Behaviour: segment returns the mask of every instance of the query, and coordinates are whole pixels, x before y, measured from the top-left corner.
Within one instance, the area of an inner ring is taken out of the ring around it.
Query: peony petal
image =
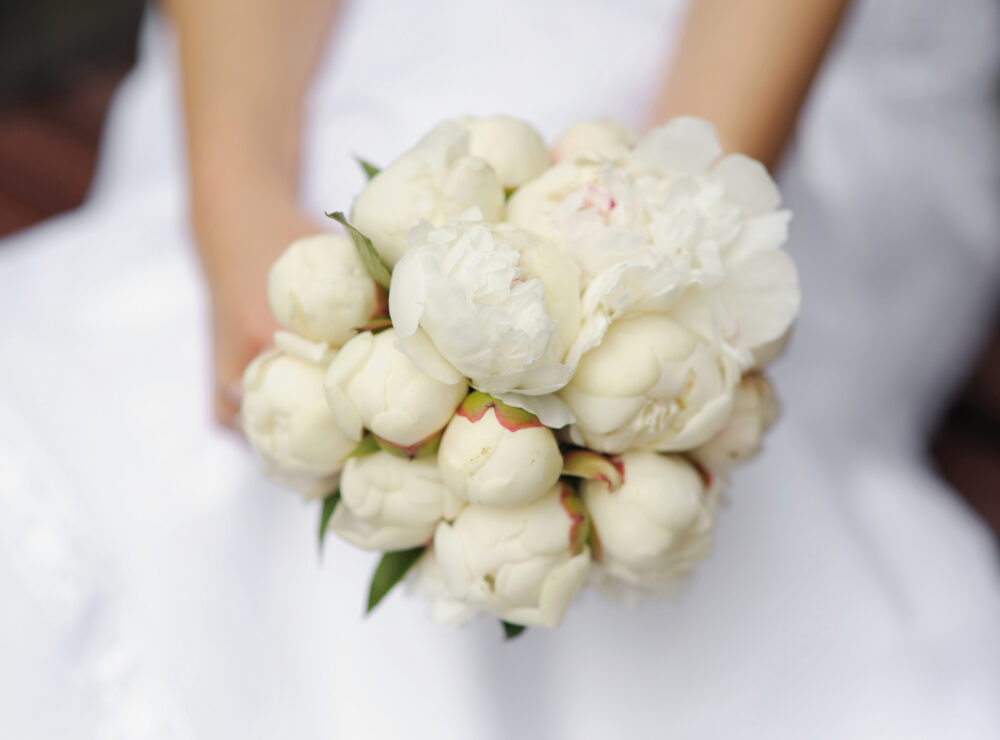
[[[747,209],[752,214],[766,213],[779,207],[781,203],[781,194],[776,184],[764,166],[760,162],[742,154],[734,153],[724,156],[712,169],[712,174],[721,181],[730,198]]]
[[[720,299],[728,313],[739,327],[739,332],[733,343],[737,347],[750,350],[777,339],[789,329],[799,310],[801,302],[801,293],[797,269],[788,254],[778,249],[752,255],[742,262],[721,288]]]
[[[546,426],[553,429],[558,429],[575,422],[576,418],[567,404],[556,395],[539,395],[531,396],[519,393],[506,393],[496,396],[500,400],[509,405],[526,410],[533,414]]]
[[[328,364],[333,358],[336,352],[328,342],[316,342],[287,331],[279,330],[274,333],[274,346],[280,351],[288,355],[310,362],[322,365]]]
[[[415,252],[407,252],[394,268],[389,295],[389,313],[398,336],[403,337],[413,334],[417,329],[426,301],[426,290],[425,271],[422,266],[419,253]]]
[[[409,336],[403,337],[398,334],[397,347],[404,354],[423,372],[430,377],[443,383],[454,384],[465,380],[465,377],[442,356],[428,336],[422,329],[418,329]]]
[[[737,262],[756,252],[774,250],[784,245],[788,238],[788,227],[791,216],[790,211],[784,210],[754,217],[747,220],[737,236],[725,249],[724,260],[728,263]]]
[[[638,143],[633,154],[633,161],[638,165],[648,167],[668,176],[704,173],[723,152],[713,125],[704,119],[688,116],[681,116],[668,121],[665,125],[651,130]]]

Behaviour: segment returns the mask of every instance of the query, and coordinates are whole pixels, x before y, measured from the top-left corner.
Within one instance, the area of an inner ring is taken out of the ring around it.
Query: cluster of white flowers
[[[710,123],[680,117],[640,137],[614,121],[587,121],[571,127],[550,150],[532,126],[508,117],[446,121],[370,180],[354,204],[347,235],[322,235],[294,242],[272,268],[267,296],[282,328],[271,349],[246,368],[242,426],[269,473],[286,485],[324,499],[321,535],[328,529],[356,546],[385,553],[373,580],[369,608],[404,574],[430,599],[434,617],[454,622],[485,611],[504,621],[509,635],[526,626],[557,626],[588,579],[651,592],[675,584],[711,551],[716,503],[730,467],[756,455],[779,410],[763,369],[782,349],[801,302],[796,268],[783,249],[789,220],[774,182],[759,163],[739,154],[724,155]]]

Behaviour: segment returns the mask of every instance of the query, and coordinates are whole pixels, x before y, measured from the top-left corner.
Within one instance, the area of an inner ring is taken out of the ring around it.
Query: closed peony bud
[[[346,236],[334,234],[322,234],[300,239],[292,243],[272,266],[268,282],[268,296],[272,312],[281,326],[312,340],[328,342],[339,347],[356,333],[357,328],[365,325],[376,310],[379,299],[379,290],[367,272],[351,240]]]
[[[435,531],[434,550],[442,581],[452,597],[517,625],[557,627],[585,581],[590,563],[590,549],[584,544],[587,522],[575,493],[566,484],[560,483],[539,499],[523,507],[502,509],[476,504],[467,506],[452,523],[441,522]]]
[[[542,137],[530,124],[507,116],[495,116],[481,119],[466,119],[461,122],[470,130],[469,150],[472,155],[482,158],[491,165],[505,189],[512,190],[543,172],[550,162],[549,153]]]
[[[559,395],[571,408],[578,422],[572,433],[576,441],[596,450],[618,454],[634,448],[664,451],[684,451],[705,443],[722,427],[730,413],[737,374],[729,357],[707,345],[692,333],[667,317],[649,314],[625,318],[613,323],[600,344],[584,355],[570,384]]]
[[[634,146],[638,138],[634,131],[613,119],[598,119],[579,122],[573,125],[560,136],[553,148],[553,158],[557,163],[579,153],[588,152],[600,154],[613,153],[623,148],[630,148]]]
[[[476,615],[476,610],[467,603],[452,596],[447,589],[441,577],[440,570],[433,547],[429,547],[408,574],[407,582],[410,589],[426,599],[428,615],[434,623],[452,626],[462,624]]]
[[[393,267],[408,248],[407,234],[411,229],[423,220],[438,225],[453,219],[470,207],[478,207],[487,221],[495,222],[501,220],[504,204],[503,188],[493,169],[483,158],[469,154],[470,133],[455,121],[446,121],[435,128],[413,148],[375,176],[358,196],[353,207],[351,223],[370,239],[388,266]]]
[[[665,585],[686,575],[696,562],[708,556],[711,551],[715,504],[715,492],[708,491],[698,471],[682,457],[648,452],[627,452],[621,459],[624,475],[624,483],[613,493],[603,481],[589,479],[581,484],[581,493],[600,547],[599,561],[609,575],[634,585],[652,588]]]
[[[454,371],[471,379],[475,387],[493,394],[517,391],[529,394],[544,394],[564,386],[573,370],[564,363],[580,328],[579,286],[575,269],[555,248],[526,231],[508,224],[484,224],[473,210],[459,219],[435,230],[425,223],[411,232],[412,247],[395,268],[389,302],[390,313],[403,350],[427,372],[442,380],[450,379],[423,361],[412,339],[420,327]]]
[[[430,377],[420,370],[396,346],[396,333],[392,328],[376,334],[365,332],[352,338],[331,362],[324,381],[327,400],[345,435],[360,442],[365,427],[388,443],[404,448],[410,448],[423,442],[443,429],[467,393],[465,381],[445,383]]]
[[[437,523],[444,519],[453,519],[463,505],[455,499],[444,484],[434,459],[404,459],[385,452],[377,452],[361,457],[354,457],[347,460],[340,478],[340,499],[329,525],[332,530],[356,546],[374,550],[402,550],[430,543]]]
[[[241,411],[242,427],[249,442],[264,464],[267,472],[280,481],[309,495],[325,495],[333,485],[333,476],[340,471],[344,459],[356,445],[343,433],[326,401],[323,391],[323,365],[279,351],[271,351],[258,356],[247,368],[243,377],[244,392]]]
[[[749,460],[760,452],[764,434],[776,421],[780,412],[780,406],[767,379],[759,374],[750,374],[745,376],[735,390],[733,409],[724,426],[712,439],[692,452],[693,457],[709,469],[720,468]]]
[[[553,432],[541,424],[535,416],[523,410],[509,406],[484,393],[474,391],[461,405],[445,431],[438,454],[438,462],[444,481],[457,497],[466,501],[500,507],[518,506],[531,502],[549,491],[559,478],[563,461]]]

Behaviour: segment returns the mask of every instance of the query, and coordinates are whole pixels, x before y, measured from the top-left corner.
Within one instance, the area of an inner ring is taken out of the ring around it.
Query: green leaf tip
[[[383,556],[378,565],[373,576],[371,583],[366,613],[370,613],[390,591],[406,574],[427,548],[422,546],[414,549],[386,552]]]
[[[389,290],[391,275],[390,271],[369,238],[349,224],[343,212],[332,212],[325,215],[344,226],[352,240],[368,273],[377,284],[386,290]]]
[[[526,630],[526,626],[512,623],[502,620],[500,621],[503,628],[505,640],[511,640],[519,636]]]
[[[322,504],[318,535],[320,551],[322,550],[323,544],[330,520],[340,499],[340,490],[338,488],[324,498]]]
[[[381,169],[368,161],[358,156],[354,156],[356,161],[362,169],[369,180],[378,175]]]

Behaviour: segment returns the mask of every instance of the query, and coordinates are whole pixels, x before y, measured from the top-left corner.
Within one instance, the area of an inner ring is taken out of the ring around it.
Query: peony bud
[[[406,460],[381,451],[361,457],[353,457],[347,460],[340,478],[340,499],[329,526],[342,537],[358,547],[375,550],[401,550],[416,547],[429,542],[439,521],[454,518],[463,505],[454,498],[443,482],[434,459]]]
[[[616,454],[634,448],[664,451],[681,451],[691,449],[707,441],[722,427],[730,412],[736,373],[731,360],[667,317],[649,314],[625,318],[613,323],[600,344],[585,354],[570,384],[559,395],[570,407],[578,420],[573,432],[578,441],[593,449]]]
[[[589,152],[600,154],[612,153],[623,148],[629,149],[634,146],[638,138],[634,131],[613,119],[599,119],[579,122],[573,125],[560,136],[553,148],[553,158],[557,163],[580,153]]]
[[[375,311],[381,293],[368,274],[351,240],[345,236],[336,234],[320,234],[294,241],[271,267],[268,282],[268,296],[272,312],[282,326],[307,338],[340,346],[356,333],[356,329],[365,324]]]
[[[492,166],[505,189],[512,190],[543,172],[550,163],[549,153],[541,136],[530,124],[507,116],[495,116],[481,119],[466,119],[461,122],[470,130],[469,150],[472,155],[483,159]]]
[[[759,374],[747,374],[736,388],[732,413],[720,431],[709,441],[692,452],[693,457],[709,469],[721,468],[751,459],[760,452],[764,433],[774,424],[780,413],[780,406],[767,379]]]
[[[373,177],[356,199],[352,212],[351,223],[371,240],[387,265],[393,267],[408,248],[407,234],[411,229],[423,220],[438,225],[453,219],[470,207],[478,207],[487,221],[495,222],[501,220],[504,204],[503,188],[492,167],[480,157],[471,155],[469,149],[470,133],[458,123],[447,120],[431,131],[412,149]]]
[[[509,406],[484,393],[474,391],[461,405],[446,429],[438,453],[438,462],[444,482],[458,498],[470,502],[502,507],[518,506],[531,502],[549,491],[559,478],[563,462],[554,434],[533,415],[523,410]]]
[[[523,507],[502,509],[476,504],[467,506],[452,523],[440,523],[435,533],[434,550],[443,583],[452,597],[514,624],[557,627],[585,581],[590,563],[590,549],[581,542],[587,523],[579,508],[579,501],[569,485],[559,483],[539,499]]]
[[[333,476],[340,471],[344,460],[356,444],[344,435],[325,399],[323,391],[323,366],[279,351],[271,351],[258,356],[248,366],[243,377],[244,394],[241,411],[242,427],[249,442],[264,464],[267,472],[278,480],[311,496],[328,494],[334,482]]]
[[[471,379],[474,386],[492,394],[518,391],[529,394],[544,394],[564,386],[572,371],[564,362],[580,328],[579,287],[575,269],[554,247],[527,231],[507,224],[494,225],[483,223],[474,211],[436,230],[425,224],[411,231],[412,247],[395,269],[388,307],[403,350],[425,371],[444,381],[450,378],[423,361],[413,344],[420,327],[452,369]]]
[[[711,550],[715,503],[715,492],[708,491],[699,472],[682,457],[648,452],[629,452],[622,456],[624,483],[615,492],[599,480],[583,481],[580,491],[600,545],[600,563],[609,574],[630,584],[654,588],[676,580],[687,574],[696,562],[708,556]]]
[[[324,383],[327,400],[346,436],[360,442],[365,427],[391,444],[406,448],[418,445],[437,433],[446,425],[468,390],[465,382],[443,383],[423,373],[396,346],[396,333],[392,328],[377,334],[365,331],[347,342],[329,366]]]

